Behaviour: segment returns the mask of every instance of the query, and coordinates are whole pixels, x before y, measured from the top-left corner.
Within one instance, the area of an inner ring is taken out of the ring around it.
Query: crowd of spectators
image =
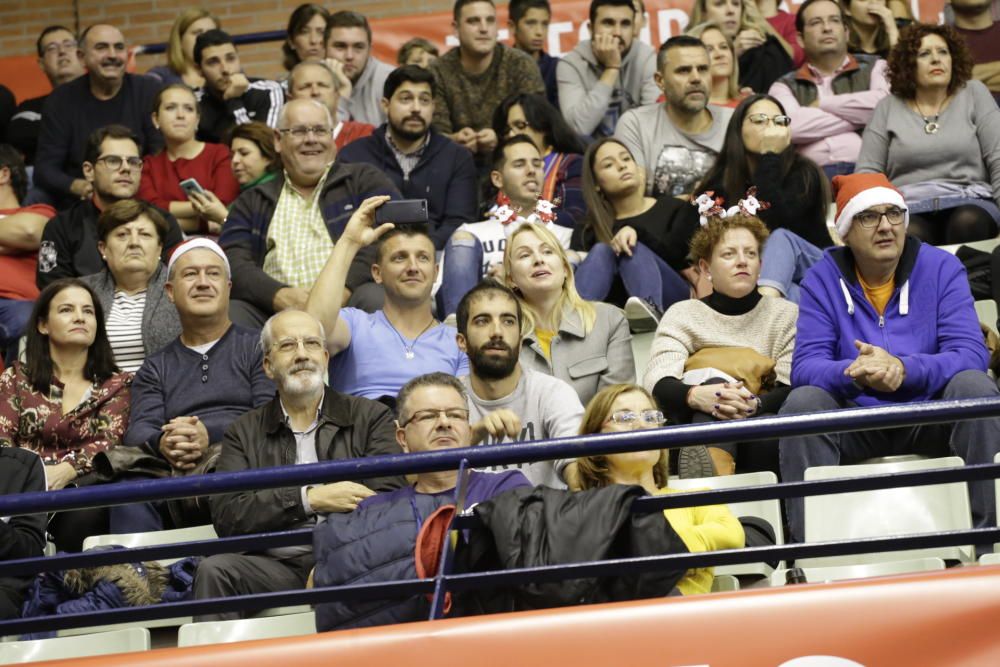
[[[561,57],[548,52],[549,0],[512,0],[508,11],[512,45],[501,43],[493,0],[455,0],[452,23],[459,44],[448,51],[417,35],[400,48],[396,67],[373,55],[378,37],[365,15],[304,3],[291,14],[280,50],[287,76],[275,81],[249,75],[223,22],[204,9],[184,9],[170,31],[166,63],[143,74],[127,72],[129,42],[114,24],[45,28],[37,39],[38,63],[54,90],[9,110],[0,157],[0,432],[0,491],[7,493],[503,443],[841,408],[1000,395],[960,260],[935,246],[994,238],[1000,230],[1000,56],[989,2],[953,0],[954,26],[916,23],[903,2],[807,0],[791,15],[771,0],[694,0],[687,32],[653,46],[640,39],[646,16],[641,0],[591,0],[586,38]],[[393,564],[413,551],[423,522],[454,497],[457,473],[442,472],[216,495],[208,501],[145,503],[4,520],[1,559],[38,555],[47,537],[61,550],[78,551],[87,535],[155,530],[212,522],[221,536],[315,526],[316,546],[212,556],[201,561],[192,589],[198,598],[281,590],[414,574]],[[1000,418],[958,424],[830,435],[519,464],[472,472],[466,502],[487,502],[534,485],[572,492],[633,484],[649,495],[670,493],[668,470],[690,478],[768,469],[797,482],[809,466],[848,463],[883,454],[953,452],[971,463],[991,462],[1000,448]],[[664,543],[693,551],[742,547],[747,536],[725,505],[665,511]],[[412,619],[425,603],[415,600],[377,613],[334,604],[318,614],[326,629]],[[996,525],[992,481],[969,484],[975,526]],[[0,580],[0,615],[16,616],[25,581]],[[687,572],[675,586],[685,596],[711,590],[712,569]],[[390,201],[422,200],[425,221],[394,220]],[[802,500],[785,502],[791,538],[804,539]],[[636,369],[633,334],[653,331],[648,364]]]

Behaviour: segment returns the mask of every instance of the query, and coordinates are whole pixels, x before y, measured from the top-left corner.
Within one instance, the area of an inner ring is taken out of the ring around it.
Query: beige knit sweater
[[[642,384],[649,392],[664,377],[683,378],[685,361],[692,354],[705,347],[748,347],[776,361],[776,381],[790,385],[790,374],[798,310],[797,305],[782,298],[764,297],[751,312],[736,316],[724,315],[699,300],[692,299],[679,302],[670,307],[661,320],[651,346],[649,361],[643,375]]]

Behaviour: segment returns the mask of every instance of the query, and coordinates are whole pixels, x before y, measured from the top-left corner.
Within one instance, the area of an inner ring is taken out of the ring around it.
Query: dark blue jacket
[[[378,494],[364,501],[353,513],[329,513],[327,520],[314,528],[315,582],[316,587],[350,585],[416,579],[415,546],[423,522],[439,507],[455,503],[454,489],[436,494],[417,493],[411,485],[390,492]],[[316,607],[316,628],[321,631],[426,620],[429,613],[429,603],[425,595],[387,600],[331,602]],[[468,507],[490,499],[505,491],[530,484],[520,471],[511,470],[499,473],[472,471],[465,502]]]
[[[827,250],[822,259],[812,267],[802,283],[791,379],[793,387],[808,385],[820,387],[837,397],[853,401],[863,406],[928,400],[936,397],[956,374],[965,370],[986,370],[988,357],[964,267],[954,255],[908,236],[895,275],[895,289],[881,317],[867,300],[856,276],[853,254],[846,247]],[[843,372],[858,357],[855,339],[879,346],[902,361],[906,373],[902,386],[895,392],[887,394],[862,388]]]
[[[233,280],[231,298],[249,302],[267,313],[273,313],[273,298],[278,290],[286,286],[263,272],[263,265],[267,250],[268,229],[284,185],[284,176],[280,172],[274,179],[243,191],[232,205],[218,241],[226,253],[231,265]],[[319,198],[319,203],[330,237],[336,242],[354,211],[365,199],[378,195],[389,195],[396,199],[400,194],[385,175],[366,165],[347,165],[336,163],[330,168]],[[358,285],[371,281],[370,267],[375,255],[374,247],[370,246],[358,252],[348,274],[347,287],[353,291]]]
[[[374,166],[384,173],[407,199],[428,199],[429,231],[437,249],[442,249],[447,240],[459,225],[477,220],[477,171],[471,154],[468,150],[432,129],[429,136],[429,142],[415,168],[406,180],[386,137],[387,125],[383,124],[374,131],[372,135],[355,140],[339,151],[338,161],[342,163],[366,163]]]

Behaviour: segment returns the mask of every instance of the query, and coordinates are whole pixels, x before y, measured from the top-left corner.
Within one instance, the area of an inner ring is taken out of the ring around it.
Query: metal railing
[[[462,508],[468,469],[488,466],[737,441],[748,442],[798,435],[879,429],[1000,416],[1000,398],[942,401],[669,427],[661,429],[355,459],[191,477],[132,482],[0,497],[0,517],[147,501],[435,471],[459,469],[458,506]],[[483,573],[451,573],[450,540],[446,540],[441,566],[434,578],[180,602],[133,608],[0,622],[0,635],[34,632],[243,610],[250,611],[286,605],[402,597],[433,593],[431,619],[440,617],[444,594],[484,587],[639,572],[680,567],[686,568],[1000,542],[1000,528],[993,527],[949,532],[622,559]],[[981,481],[1000,477],[1000,464],[978,464],[963,467],[694,492],[635,499],[633,512],[653,512],[667,508],[807,496],[952,482]],[[195,555],[201,556],[311,543],[311,528],[197,541],[0,562],[0,576]],[[454,528],[468,527],[472,517],[459,516]]]

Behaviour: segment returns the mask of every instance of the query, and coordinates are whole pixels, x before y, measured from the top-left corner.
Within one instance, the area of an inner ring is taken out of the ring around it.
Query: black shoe
[[[677,465],[679,479],[693,479],[716,476],[716,471],[711,456],[706,446],[692,446],[680,448]]]

